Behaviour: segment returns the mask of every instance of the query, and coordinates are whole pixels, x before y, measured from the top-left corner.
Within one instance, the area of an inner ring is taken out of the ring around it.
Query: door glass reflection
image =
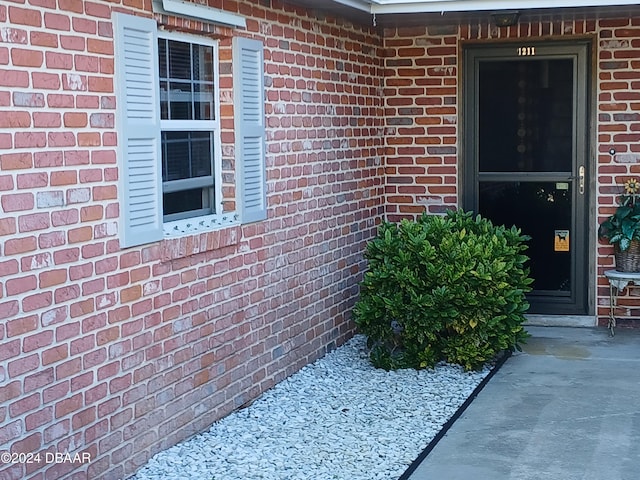
[[[571,184],[567,182],[479,182],[479,210],[482,215],[491,219],[494,224],[510,226],[515,225],[531,237],[527,254],[530,258],[529,264],[534,290],[553,292],[557,295],[568,295],[570,291],[571,247],[573,240],[571,236]]]
[[[479,172],[570,172],[572,168],[573,140],[573,61],[569,59],[546,60],[498,61],[482,62],[479,66],[480,97],[479,112]]]

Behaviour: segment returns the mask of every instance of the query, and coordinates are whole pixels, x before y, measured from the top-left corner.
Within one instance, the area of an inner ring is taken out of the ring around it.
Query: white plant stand
[[[615,335],[616,318],[615,317],[615,310],[617,306],[618,298],[619,294],[630,284],[640,285],[640,273],[622,272],[615,270],[605,271],[605,275],[608,280],[610,288],[610,312],[609,316],[608,327],[611,336]]]

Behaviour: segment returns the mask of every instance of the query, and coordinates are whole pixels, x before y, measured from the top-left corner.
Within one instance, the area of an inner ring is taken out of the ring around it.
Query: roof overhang
[[[599,18],[640,15],[640,5],[638,0],[465,0],[283,0],[286,2],[319,12],[347,19],[361,24],[382,27],[396,27],[421,25],[452,24],[481,21],[489,17],[491,13],[503,11],[520,11],[520,22],[531,21],[550,14],[555,18],[565,19],[595,17]]]
[[[538,9],[582,7],[609,7],[614,6],[637,5],[638,0],[615,0],[611,1],[595,0],[581,0],[577,2],[573,0],[329,0],[322,3],[337,3],[372,14],[426,13],[466,12],[481,11]]]

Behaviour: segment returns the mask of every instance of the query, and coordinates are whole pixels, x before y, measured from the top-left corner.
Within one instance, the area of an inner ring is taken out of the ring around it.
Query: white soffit
[[[621,6],[638,4],[638,0],[615,0],[611,1],[595,0],[471,0],[334,0],[335,2],[373,14],[424,13],[467,12],[479,11],[510,10],[540,9],[584,7]]]
[[[180,0],[153,0],[154,12],[164,14],[170,13],[179,16],[188,17],[213,23],[234,27],[246,28],[246,20],[244,17],[207,6]]]
[[[370,0],[334,0],[334,3],[339,3],[346,6],[364,11],[370,13],[372,13],[373,6],[373,2]]]

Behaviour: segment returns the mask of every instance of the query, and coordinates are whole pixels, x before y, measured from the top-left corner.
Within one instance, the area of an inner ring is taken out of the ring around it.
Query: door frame
[[[570,297],[546,297],[542,303],[535,295],[529,297],[533,312],[548,315],[593,315],[594,309],[595,268],[591,252],[596,240],[593,231],[595,213],[592,208],[595,191],[593,187],[596,183],[592,125],[593,99],[592,82],[594,41],[593,37],[573,37],[561,40],[515,39],[507,41],[474,41],[461,43],[461,90],[462,115],[461,170],[462,187],[461,205],[468,210],[473,210],[477,204],[479,179],[477,128],[479,122],[477,107],[479,78],[477,65],[483,60],[534,60],[560,58],[574,58],[574,84],[576,99],[574,110],[575,116],[578,120],[573,127],[574,153],[572,163],[572,177],[575,177],[579,165],[584,165],[586,174],[584,198],[578,201],[579,193],[577,188],[573,188],[574,216],[571,227],[573,237],[571,274],[574,285]]]

